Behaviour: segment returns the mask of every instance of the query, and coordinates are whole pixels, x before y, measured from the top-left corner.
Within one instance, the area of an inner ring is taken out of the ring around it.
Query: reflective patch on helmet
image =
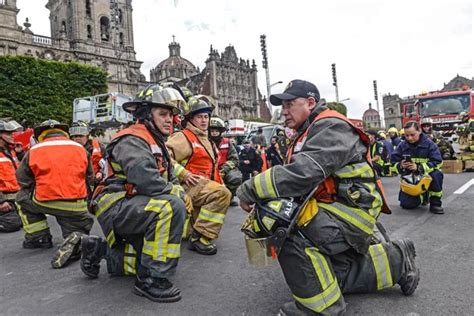
[[[279,213],[282,207],[282,201],[271,201],[266,205],[273,210],[278,213],[278,211]]]
[[[276,221],[275,219],[265,216],[262,218],[262,222],[265,227],[268,231],[272,231],[272,228]]]

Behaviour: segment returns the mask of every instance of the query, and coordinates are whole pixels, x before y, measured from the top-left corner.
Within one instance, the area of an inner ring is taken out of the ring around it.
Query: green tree
[[[65,63],[53,61],[49,61],[23,56],[0,56],[0,117],[11,117],[19,122],[25,121],[27,126],[33,126],[43,121],[51,118],[63,122],[70,123],[72,119],[73,102],[75,98],[107,92],[106,74],[101,68],[75,63]]]
[[[329,108],[336,111],[345,116],[347,116],[347,108],[343,103],[333,102],[328,102],[327,104],[328,108]]]

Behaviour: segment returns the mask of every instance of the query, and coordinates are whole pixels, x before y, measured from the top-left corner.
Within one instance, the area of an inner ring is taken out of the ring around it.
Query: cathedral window
[[[119,9],[118,12],[118,19],[119,25],[123,25],[123,13],[122,9]]]
[[[88,39],[92,39],[92,29],[91,25],[87,25],[87,37]]]
[[[100,18],[100,24],[101,36],[101,40],[105,42],[108,42],[110,38],[110,22],[108,17],[107,17],[104,16]]]
[[[119,33],[119,42],[120,46],[123,46],[124,44],[124,35],[121,31],[121,33]]]
[[[89,18],[91,18],[91,2],[90,0],[86,0],[85,4],[86,16]]]
[[[62,21],[61,26],[61,33],[65,33],[67,32],[66,21]]]

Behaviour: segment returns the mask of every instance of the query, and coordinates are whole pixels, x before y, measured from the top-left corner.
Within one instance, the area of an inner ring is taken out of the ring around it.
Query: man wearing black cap
[[[279,313],[285,315],[308,315],[312,314],[339,315],[345,312],[346,306],[342,293],[373,292],[399,284],[404,295],[412,295],[419,282],[419,271],[415,265],[415,251],[413,243],[408,239],[385,243],[374,242],[374,227],[380,212],[390,213],[380,182],[371,163],[368,137],[344,116],[327,108],[314,84],[301,80],[292,80],[283,93],[270,96],[272,104],[281,106],[286,125],[298,133],[288,150],[286,165],[275,166],[243,183],[237,192],[242,208],[248,212],[252,210],[251,205],[262,200],[293,197],[296,203],[301,203],[308,194],[315,192],[299,216],[297,229],[288,236],[278,256],[280,264],[295,301],[283,305]]]

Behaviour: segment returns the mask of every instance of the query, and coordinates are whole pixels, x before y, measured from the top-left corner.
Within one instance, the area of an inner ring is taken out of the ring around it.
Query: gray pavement
[[[246,215],[237,206],[229,210],[221,236],[217,243],[220,252],[214,257],[204,257],[183,248],[175,282],[182,290],[183,299],[179,303],[167,304],[154,303],[132,293],[133,277],[108,277],[103,264],[100,276],[97,280],[88,280],[82,273],[77,262],[61,270],[52,270],[49,262],[55,250],[26,250],[21,248],[23,232],[0,235],[0,315],[51,315],[55,314],[84,315],[123,315],[128,314],[153,315],[276,315],[281,304],[291,300],[291,296],[277,264],[268,268],[257,269],[248,267],[243,237],[238,228]],[[398,178],[383,178],[385,188],[394,212],[389,216],[382,215],[381,220],[393,238],[408,237],[414,240],[417,251],[417,262],[421,270],[420,286],[412,297],[403,296],[398,287],[374,294],[346,295],[348,315],[474,315],[472,292],[474,281],[474,185],[461,195],[452,193],[474,177],[474,172],[455,175],[445,175],[444,199],[446,215],[436,215],[429,213],[427,207],[409,211],[400,209],[397,202]],[[61,243],[59,228],[53,217],[48,218],[56,244]],[[93,233],[100,234],[100,227],[95,223]]]

